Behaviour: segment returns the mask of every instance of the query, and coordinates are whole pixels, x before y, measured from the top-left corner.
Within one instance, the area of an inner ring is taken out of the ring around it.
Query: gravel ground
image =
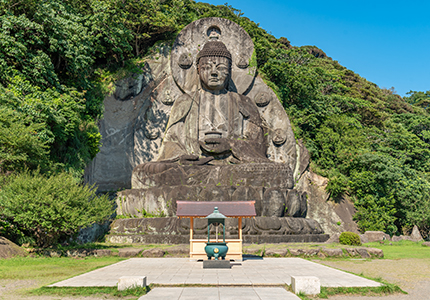
[[[397,284],[400,288],[408,293],[407,295],[403,294],[398,294],[382,297],[386,300],[426,300],[430,299],[430,258],[428,259],[417,259],[381,260],[377,259],[373,260],[350,260],[328,261],[320,261],[320,263],[339,269],[374,278],[381,278],[387,282]],[[331,297],[329,299],[338,300],[356,300],[375,299],[375,297],[353,296],[340,295]]]

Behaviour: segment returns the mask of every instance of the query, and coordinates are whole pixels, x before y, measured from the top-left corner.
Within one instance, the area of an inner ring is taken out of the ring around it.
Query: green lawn
[[[0,279],[32,279],[36,278],[41,279],[45,282],[51,282],[51,283],[69,278],[89,271],[115,263],[123,260],[123,258],[115,257],[99,257],[77,258],[61,257],[57,258],[47,257],[15,257],[17,258],[5,259],[0,260]]]
[[[378,248],[383,250],[385,259],[392,259],[413,258],[417,258],[421,259],[430,258],[430,247],[424,246],[423,247],[422,242],[415,242],[403,240],[404,241],[394,242],[384,241],[384,245],[378,242],[368,243],[364,244],[364,246],[369,247]]]
[[[109,257],[95,257],[77,258],[61,257],[57,258],[45,257],[20,257],[0,260],[0,280],[35,280],[38,282],[31,287],[17,290],[13,293],[22,294],[62,296],[81,296],[102,295],[105,299],[108,294],[110,299],[117,299],[121,298],[132,299],[136,299],[146,293],[148,289],[141,288],[118,292],[116,287],[105,287],[99,288],[95,287],[83,288],[48,288],[44,286],[82,274],[98,268],[116,263],[124,259],[117,256]],[[16,294],[8,294],[7,297],[12,297]]]

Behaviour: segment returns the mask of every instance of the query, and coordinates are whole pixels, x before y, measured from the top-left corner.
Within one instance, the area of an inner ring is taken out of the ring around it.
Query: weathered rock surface
[[[124,249],[119,249],[119,257],[134,257],[139,255],[143,250],[144,249],[132,248],[122,248]]]
[[[109,229],[110,221],[107,221],[102,224],[95,223],[87,227],[80,230],[77,239],[79,242],[83,244],[92,242],[96,241],[106,233]]]
[[[364,258],[369,258],[371,257],[367,250],[363,248],[360,248],[356,249],[356,250],[361,257]]]
[[[375,248],[366,248],[366,249],[371,256],[374,257],[378,257],[382,258],[384,256],[383,251],[383,250]]]
[[[255,201],[255,207],[257,216],[296,217],[302,217],[306,215],[307,209],[307,200],[306,195],[291,189],[286,195],[286,189],[260,187],[240,185],[226,186],[209,184],[202,186],[198,185],[194,186],[164,186],[162,189],[157,187],[145,189],[132,189],[118,192],[118,197],[116,198],[117,208],[117,214],[132,217],[142,217],[144,211],[173,217],[176,213],[176,202],[171,200],[200,201]]]
[[[27,256],[28,254],[29,253],[14,243],[3,237],[0,237],[0,258],[7,259],[7,258],[11,258],[17,256]]]
[[[291,256],[297,256],[304,255],[305,252],[304,249],[289,249],[289,252]]]
[[[141,163],[154,160],[159,150],[173,102],[181,93],[171,77],[170,64],[170,47],[161,45],[154,54],[147,58],[141,74],[132,74],[127,78],[116,83],[116,89],[114,93],[106,97],[104,101],[104,114],[98,125],[102,136],[100,151],[85,171],[85,181],[91,184],[95,183],[100,191],[109,191],[131,187],[131,177],[133,168]]]
[[[329,200],[329,194],[325,191],[328,181],[328,179],[318,175],[308,170],[306,170],[300,178],[298,182],[295,186],[295,189],[301,193],[306,195],[308,204],[307,211],[307,217],[316,220],[322,227],[325,233],[332,235],[336,233],[340,233],[346,231],[354,232],[358,233],[358,228],[352,217],[355,212],[354,204],[347,198],[340,199],[339,203]]]
[[[163,257],[165,255],[165,251],[161,249],[157,248],[152,248],[154,249],[148,249],[143,251],[141,255],[143,257]]]
[[[367,242],[373,242],[377,241],[390,240],[390,236],[387,234],[381,231],[366,231],[364,234],[364,238],[367,239]]]
[[[190,252],[190,248],[189,245],[179,245],[171,247],[165,249],[168,255],[171,256],[178,256],[182,257],[184,256],[188,256]]]
[[[430,247],[430,242],[425,242],[421,245],[428,247]]]
[[[344,255],[342,249],[336,248],[338,249],[324,248],[323,247],[322,252],[324,252],[327,256],[332,257],[339,257]]]
[[[307,256],[315,256],[319,254],[320,250],[320,248],[316,249],[304,249],[304,255]]]
[[[288,253],[288,249],[269,249],[265,251],[265,256],[276,256],[285,257]]]
[[[406,235],[407,236],[403,235],[399,235],[401,236],[393,236],[391,239],[392,242],[397,242],[405,240],[412,241],[413,241],[411,237]]]
[[[331,234],[329,239],[325,242],[328,243],[339,243],[339,241],[340,233],[333,233],[335,234]]]
[[[256,255],[257,254],[261,254],[263,250],[263,245],[253,245],[249,247],[244,247],[243,249],[243,253]]]
[[[417,226],[415,224],[414,226],[410,236],[413,242],[414,241],[419,241],[423,240],[423,239]]]
[[[63,251],[57,250],[44,250],[40,252],[47,257],[58,257],[70,255],[71,256],[78,256],[74,253],[65,251],[67,252],[64,255]],[[81,255],[83,257],[87,255]],[[81,252],[75,252],[78,253],[83,253]]]
[[[99,257],[107,256],[111,256],[112,252],[111,250],[105,249],[98,249],[96,250],[95,251],[95,255]]]
[[[243,219],[242,228],[244,237],[260,234],[265,236],[278,235],[284,236],[305,235],[316,235],[324,233],[318,223],[309,219],[283,217],[285,218],[269,217],[254,217],[256,218]],[[140,234],[148,236],[155,235],[173,236],[184,235],[186,238],[189,234],[189,228],[190,224],[189,219],[182,219],[165,217],[163,218],[117,219],[112,223],[110,235],[133,235]],[[196,219],[194,223],[194,229],[195,235],[207,236],[207,221],[204,219]],[[226,236],[234,236],[238,234],[237,229],[238,226],[237,219],[230,218],[226,220]],[[329,237],[326,235],[324,241]]]
[[[364,234],[359,234],[360,238],[360,242],[363,244],[364,243],[368,243],[369,241],[368,237]]]

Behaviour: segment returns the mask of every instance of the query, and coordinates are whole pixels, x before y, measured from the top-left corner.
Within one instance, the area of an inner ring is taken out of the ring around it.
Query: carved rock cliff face
[[[160,47],[157,53],[147,60],[141,74],[135,74],[116,83],[115,92],[104,99],[104,117],[99,123],[99,127],[102,137],[100,151],[87,168],[85,174],[85,181],[91,184],[95,183],[100,191],[109,191],[131,187],[131,176],[134,167],[145,162],[156,160],[159,150],[174,99],[181,94],[170,74],[170,47]]]

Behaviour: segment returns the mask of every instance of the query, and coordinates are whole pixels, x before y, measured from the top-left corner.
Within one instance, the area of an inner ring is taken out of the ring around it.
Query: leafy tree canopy
[[[190,22],[206,17],[220,17],[230,19],[244,28],[254,41],[259,73],[278,96],[290,117],[297,138],[303,139],[311,154],[312,170],[330,179],[327,189],[334,201],[346,193],[352,198],[358,211],[356,218],[362,230],[378,229],[393,232],[407,231],[416,223],[425,235],[430,230],[430,175],[430,120],[429,111],[430,91],[411,91],[404,99],[390,89],[382,89],[339,64],[316,46],[292,47],[287,38],[276,39],[236,9],[226,5],[217,6],[186,0],[73,0],[13,1],[0,1],[0,124],[1,169],[6,172],[40,167],[41,172],[66,169],[78,176],[83,173],[83,167],[98,153],[100,137],[96,124],[102,113],[102,104],[105,94],[103,74],[111,74],[126,69],[139,69],[138,60],[145,56],[156,42],[172,43],[177,33]]]

